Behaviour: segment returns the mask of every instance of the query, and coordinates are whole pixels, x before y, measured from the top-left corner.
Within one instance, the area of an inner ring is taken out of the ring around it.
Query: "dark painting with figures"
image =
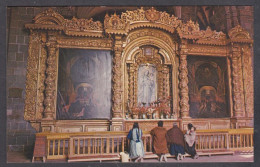
[[[190,109],[190,116],[194,118],[221,118],[228,117],[231,115],[228,111],[229,104],[228,100],[228,93],[227,66],[226,58],[206,57],[188,56],[188,71],[189,81],[188,85],[189,87]]]
[[[90,119],[97,118],[106,119],[110,119],[111,103],[111,79],[112,63],[112,59],[110,51],[93,50],[75,49],[60,49],[59,60],[58,74],[57,109],[57,119],[61,120]]]

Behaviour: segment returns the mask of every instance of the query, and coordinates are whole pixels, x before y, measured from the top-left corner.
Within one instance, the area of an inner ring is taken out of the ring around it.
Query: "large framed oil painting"
[[[57,113],[56,115],[58,120],[96,119],[100,118],[104,118],[109,119],[111,116],[110,112],[111,110],[111,83],[112,59],[110,51],[95,50],[73,49],[60,49],[59,57],[58,78],[57,101]]]

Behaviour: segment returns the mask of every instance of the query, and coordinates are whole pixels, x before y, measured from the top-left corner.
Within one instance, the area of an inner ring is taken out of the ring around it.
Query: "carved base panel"
[[[117,118],[115,118],[111,120],[110,132],[111,131],[123,131],[124,124],[123,123],[123,119]]]
[[[138,122],[139,126],[139,128],[140,128],[144,131],[149,131],[158,126],[158,121],[162,121],[164,122],[163,127],[167,129],[167,130],[173,127],[173,123],[175,122],[180,127],[181,120],[176,120],[178,119],[173,120],[165,119],[153,119],[155,120],[147,119],[142,119],[144,120],[138,119],[135,119],[131,120],[126,120],[124,124],[125,124],[125,128],[123,129],[126,131],[130,131],[128,130],[132,129],[133,125],[134,122]]]
[[[58,120],[60,121],[48,122],[42,122],[41,127],[42,125],[42,131],[48,131],[60,133],[71,132],[82,132],[101,131],[109,131],[109,129],[110,121],[108,120],[68,120]]]
[[[186,119],[182,121],[182,128],[183,130],[187,130],[187,126],[190,122],[191,123],[197,128],[195,129],[229,129],[230,127],[230,118],[217,118],[219,119],[213,118],[199,118],[197,119]]]
[[[231,118],[231,128],[237,129],[238,128],[253,128],[254,126],[254,118],[252,117],[248,118],[250,117],[246,118]]]

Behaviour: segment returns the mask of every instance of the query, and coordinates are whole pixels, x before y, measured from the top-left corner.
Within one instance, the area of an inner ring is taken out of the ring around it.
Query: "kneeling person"
[[[154,153],[158,155],[159,157],[160,155],[160,162],[164,159],[167,163],[167,159],[165,155],[168,151],[167,146],[166,135],[167,131],[164,127],[163,129],[163,122],[161,121],[158,122],[158,127],[153,128],[151,131],[151,135],[153,138],[153,145]]]
[[[170,154],[176,156],[177,160],[182,160],[184,156],[185,152],[184,147],[184,136],[182,131],[178,127],[176,123],[174,123],[173,128],[169,129],[167,132],[166,137],[167,141],[170,145]]]

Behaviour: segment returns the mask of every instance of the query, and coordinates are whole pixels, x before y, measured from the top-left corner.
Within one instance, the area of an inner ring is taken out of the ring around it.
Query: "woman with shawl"
[[[138,128],[140,127],[136,121],[133,125],[133,127],[129,132],[127,136],[128,139],[130,139],[130,147],[129,156],[131,159],[135,159],[135,162],[138,162],[140,159],[141,163],[143,161],[144,153],[144,148],[142,138],[142,130]]]
[[[188,125],[188,129],[184,137],[185,137],[185,148],[187,153],[190,154],[193,159],[197,159],[199,157],[197,153],[196,152],[195,148],[196,132],[195,133],[196,128],[190,123]]]

